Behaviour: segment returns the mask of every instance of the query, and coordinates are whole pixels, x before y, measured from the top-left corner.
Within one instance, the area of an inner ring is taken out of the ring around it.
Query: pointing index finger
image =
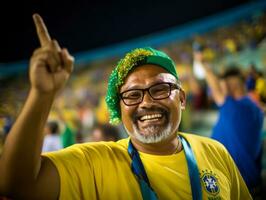
[[[47,29],[40,15],[36,14],[35,15],[34,13],[33,18],[35,25],[37,33],[41,46],[44,46],[51,41],[51,39]]]

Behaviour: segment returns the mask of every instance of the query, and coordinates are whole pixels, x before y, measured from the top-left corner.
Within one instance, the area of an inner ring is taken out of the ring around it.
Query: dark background
[[[120,1],[109,1],[95,0],[91,1],[81,0],[67,0],[63,1],[49,0],[32,0],[23,2],[11,0],[1,5],[0,20],[1,29],[0,42],[1,46],[0,59],[0,63],[8,63],[28,59],[35,48],[39,46],[32,18],[32,13],[37,12],[43,17],[45,22],[52,37],[57,39],[62,46],[66,46],[72,53],[89,50],[100,47],[120,42],[175,26],[219,12],[252,1],[244,0],[199,0],[169,1],[165,0],[157,1],[148,0]]]

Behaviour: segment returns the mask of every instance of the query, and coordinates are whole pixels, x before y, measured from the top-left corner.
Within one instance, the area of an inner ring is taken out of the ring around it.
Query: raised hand
[[[44,23],[42,19],[39,14],[34,14],[33,17],[36,28],[37,33],[41,46],[41,47],[35,50],[31,58],[30,63],[30,75],[31,87],[38,92],[45,94],[54,94],[60,90],[64,85],[68,79],[73,69],[74,58],[68,53],[67,49],[60,47],[56,40],[52,40]]]

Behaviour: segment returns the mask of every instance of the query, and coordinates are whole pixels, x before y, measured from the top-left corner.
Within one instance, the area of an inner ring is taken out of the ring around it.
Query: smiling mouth
[[[139,134],[146,137],[152,137],[159,136],[162,132],[166,126],[167,122],[167,116],[163,113],[154,113],[144,114],[144,112],[142,116],[139,116],[136,126],[137,129]]]
[[[148,128],[155,128],[155,127],[160,129],[164,127],[167,123],[169,118],[168,114],[169,114],[167,110],[163,108],[152,106],[154,107],[152,107],[148,109],[142,109],[134,113],[133,118],[133,120],[136,126],[139,130],[145,130]]]
[[[164,126],[166,122],[166,118],[165,114],[161,113],[155,113],[153,114],[148,114],[142,115],[142,116],[138,118],[138,126],[140,129],[144,129],[154,127],[152,128],[156,127],[158,128]]]
[[[143,122],[148,121],[146,122],[160,121],[158,120],[162,119],[163,115],[161,114],[149,114],[145,115],[139,118],[140,121]]]

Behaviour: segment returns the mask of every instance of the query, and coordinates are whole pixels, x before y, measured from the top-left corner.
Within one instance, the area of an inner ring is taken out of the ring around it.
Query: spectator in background
[[[105,101],[105,100],[104,96],[101,96],[100,99],[99,104],[96,109],[95,111],[97,122],[104,124],[104,123],[108,123],[109,119],[109,115]]]
[[[109,124],[97,124],[92,131],[92,133],[91,140],[95,142],[104,141],[116,141],[120,139],[119,132],[118,128]]]
[[[57,107],[55,110],[59,120],[60,120],[60,122],[64,124],[64,128],[63,128],[61,136],[61,140],[63,148],[65,148],[72,145],[76,143],[76,136],[77,134],[76,129],[77,131],[79,126],[80,128],[80,120],[77,119],[75,111],[70,109],[65,109],[64,112],[61,110],[64,110]],[[78,142],[82,142],[82,140]]]
[[[219,109],[219,118],[213,130],[212,138],[221,142],[227,149],[233,158],[241,173],[250,191],[253,194],[253,198],[257,196],[256,192],[261,185],[261,166],[262,144],[261,138],[263,119],[263,111],[246,95],[245,80],[239,69],[228,67],[220,79],[215,75],[210,67],[205,63],[203,63],[203,56],[199,53],[195,53],[195,59],[202,63],[206,73],[206,80],[211,90],[212,96]]]
[[[250,65],[248,67],[248,73],[246,79],[246,86],[248,91],[256,89],[255,88],[257,76],[257,71],[256,67],[254,63],[250,63]]]
[[[63,148],[60,136],[59,125],[57,121],[49,121],[51,122],[47,122],[47,123],[44,130],[45,131],[45,135],[42,150],[42,152],[48,152],[55,151],[59,150]]]
[[[251,63],[248,68],[248,73],[245,81],[247,92],[247,94],[259,107],[260,103],[260,97],[257,91],[256,90],[256,84],[258,76],[258,72],[256,68],[254,63]]]
[[[255,65],[252,62],[249,67],[248,74],[246,80],[246,86],[248,91],[248,95],[265,113],[266,111],[266,82],[265,77],[264,77],[262,72],[256,69]]]
[[[1,155],[3,147],[4,142],[6,137],[7,137],[7,135],[12,127],[13,123],[13,121],[12,117],[8,116],[4,116],[6,117],[0,117],[0,155]]]
[[[12,118],[13,117],[7,116],[4,118],[4,122],[3,131],[5,136],[6,138],[6,136],[9,132],[11,129],[14,122]]]
[[[266,102],[266,79],[262,72],[259,71],[258,73],[258,77],[257,77],[255,89],[257,93],[258,93],[260,98],[260,102],[264,104],[265,106]]]

